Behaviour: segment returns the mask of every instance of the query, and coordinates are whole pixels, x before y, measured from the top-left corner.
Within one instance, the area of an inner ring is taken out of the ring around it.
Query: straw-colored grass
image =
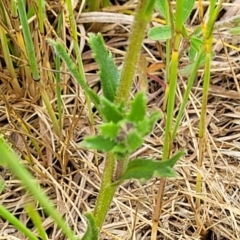
[[[197,239],[227,239],[236,240],[240,239],[240,120],[239,55],[240,47],[238,34],[234,37],[229,34],[230,27],[226,25],[214,30],[214,56],[212,61],[210,90],[207,113],[207,142],[202,171],[203,181],[202,195],[198,196],[202,199],[201,210],[195,209],[198,139],[198,128],[201,105],[203,71],[200,69],[183,119],[172,147],[175,153],[178,149],[185,149],[187,154],[176,166],[178,178],[167,180],[164,198],[163,210],[159,222],[159,231],[157,239],[180,239],[184,240]],[[85,212],[93,209],[100,184],[103,161],[103,155],[80,149],[78,145],[85,135],[93,134],[101,120],[95,115],[95,126],[90,126],[84,94],[77,82],[68,75],[65,66],[61,67],[61,79],[63,107],[63,141],[54,133],[52,123],[38,94],[38,85],[34,83],[31,92],[18,67],[14,68],[23,92],[22,96],[15,94],[9,84],[12,79],[4,61],[1,47],[0,49],[0,128],[17,153],[25,160],[27,155],[30,159],[24,162],[77,235],[82,236],[86,227]],[[142,185],[136,181],[125,182],[116,193],[101,233],[101,239],[150,239],[153,209],[159,179],[154,179]],[[101,95],[98,73],[98,69],[86,41],[88,28],[92,22],[102,22],[101,29],[107,46],[114,56],[115,61],[120,69],[128,42],[130,25],[133,20],[132,16],[126,15],[126,11],[133,10],[135,6],[134,1],[129,1],[123,5],[122,1],[98,14],[80,12],[79,6],[75,7],[80,39],[80,47],[88,84]],[[2,168],[0,173],[5,182],[5,189],[0,198],[1,203],[31,229],[35,230],[24,209],[25,204],[33,201],[7,169]],[[57,109],[55,86],[53,82],[54,62],[52,48],[46,48],[39,51],[37,55],[41,72],[41,77],[54,109]],[[134,154],[136,156],[161,158],[165,123],[164,119],[155,126],[153,134],[148,137],[143,147]],[[164,43],[157,44],[146,36],[142,53],[147,57],[148,67],[163,61],[159,56],[163,56],[159,49],[164,48]],[[163,103],[164,91],[163,87],[149,78],[148,97],[149,109],[157,108],[161,109]],[[52,1],[47,1],[48,18],[45,23],[49,28],[46,37],[55,37],[55,17],[61,12],[61,8]],[[40,207],[36,204],[49,238],[56,240],[65,239],[50,218],[46,217]],[[5,221],[0,218],[0,239],[25,239],[23,235]],[[225,3],[218,20],[226,21],[236,13],[229,15],[230,11],[238,11],[240,4],[236,3]],[[176,112],[181,101],[187,78],[179,72],[176,102]],[[34,33],[34,42],[37,50],[42,37],[37,30],[36,19],[32,18]],[[195,8],[188,23],[188,28],[193,29],[198,23],[198,12]],[[71,38],[68,34],[67,25],[62,28],[64,43],[72,50]],[[182,57],[179,62],[181,71],[189,62],[182,47]],[[137,76],[132,92],[135,93],[141,87]],[[164,67],[153,73],[164,79]],[[68,162],[65,176],[60,162]],[[36,141],[41,150],[37,151],[29,137]],[[153,25],[157,24],[158,15],[154,14]],[[25,61],[21,58],[20,63],[24,65]],[[199,234],[205,233],[205,238]],[[205,4],[205,11],[209,6]],[[224,40],[225,46],[220,42]]]

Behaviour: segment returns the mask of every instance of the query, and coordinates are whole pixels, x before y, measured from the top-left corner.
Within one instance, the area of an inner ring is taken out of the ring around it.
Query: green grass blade
[[[76,65],[71,59],[64,48],[60,42],[55,42],[54,40],[48,39],[49,43],[53,46],[57,55],[61,57],[61,58],[66,64],[71,74],[76,80],[91,99],[92,101],[98,109],[99,110],[100,99],[98,95],[90,88],[82,78],[82,77],[78,70]]]
[[[32,73],[33,80],[38,81],[39,81],[40,77],[38,68],[37,61],[35,55],[34,46],[32,40],[32,38],[29,27],[28,22],[26,11],[25,2],[24,0],[18,0],[17,3],[18,10],[23,32],[25,44],[27,52],[28,58],[28,62],[30,66]]]
[[[56,72],[55,76],[56,80],[56,88],[57,104],[57,108],[58,110],[57,115],[58,113],[59,126],[62,127],[62,115],[63,111],[62,104],[61,87],[60,82],[61,84],[61,79],[60,70],[61,64],[60,57],[58,56],[56,56],[55,65]],[[63,25],[63,17],[62,12],[58,17],[57,34],[59,36],[60,36],[62,27]]]
[[[37,11],[39,26],[39,30],[41,34],[44,34],[44,20],[46,16],[45,15],[45,0],[38,0],[36,1],[37,7]]]
[[[186,90],[185,91],[182,102],[179,109],[175,124],[174,125],[172,132],[172,139],[174,139],[176,135],[177,131],[178,128],[184,112],[185,108],[187,104],[191,89],[195,79],[197,72],[198,69],[201,63],[202,58],[204,54],[204,48],[201,48],[201,49],[196,60],[195,61],[191,71],[191,74],[188,81]]]
[[[0,203],[0,216],[7,220],[7,221],[13,225],[25,235],[30,240],[38,240],[38,239],[24,224],[11,213],[5,208]]]
[[[29,204],[31,205],[27,205],[25,208],[27,212],[34,224],[34,225],[36,228],[38,232],[38,233],[42,240],[48,240],[47,237],[46,231],[45,231],[43,227],[43,223],[40,216],[39,217],[39,213],[34,209],[33,205]]]
[[[16,94],[21,95],[21,91],[22,92],[19,84],[17,78],[13,64],[11,57],[10,51],[9,48],[8,42],[4,28],[1,25],[0,28],[0,39],[5,62],[6,62],[7,67],[12,79],[11,84],[12,87]]]
[[[76,238],[71,230],[66,224],[59,213],[56,210],[52,205],[51,201],[48,198],[45,194],[39,187],[39,186],[35,181],[31,174],[29,172],[19,161],[18,157],[6,142],[3,137],[4,136],[0,136],[0,153],[1,151],[0,165],[7,166],[13,173],[17,178],[21,180],[22,184],[29,192],[41,205],[44,209],[46,213],[50,215],[55,222],[62,230],[70,240],[76,240]]]

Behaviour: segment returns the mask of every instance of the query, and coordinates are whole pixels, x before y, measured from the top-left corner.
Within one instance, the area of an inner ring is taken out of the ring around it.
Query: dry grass
[[[240,133],[240,96],[239,81],[240,77],[239,64],[239,37],[234,38],[228,34],[228,28],[215,30],[214,57],[212,61],[211,84],[208,106],[208,139],[202,171],[203,181],[202,204],[200,210],[196,211],[194,205],[196,176],[197,172],[198,131],[199,115],[201,107],[202,73],[201,68],[197,78],[176,139],[172,147],[173,153],[180,149],[185,149],[187,154],[176,166],[179,176],[175,179],[168,179],[164,199],[163,212],[159,221],[159,240],[164,239],[204,239],[200,232],[205,232],[205,239],[228,240],[240,239]],[[51,122],[39,96],[31,96],[26,85],[23,97],[16,96],[9,87],[10,76],[0,54],[0,75],[1,79],[0,90],[0,126],[2,131],[27,166],[69,224],[80,237],[87,226],[82,213],[93,209],[100,182],[103,161],[103,155],[84,151],[78,148],[78,144],[84,136],[93,133],[100,122],[99,118],[95,114],[95,126],[90,126],[87,113],[84,94],[75,81],[67,74],[62,74],[62,93],[64,116],[63,127],[64,141],[60,141],[53,131]],[[153,213],[154,200],[157,192],[158,178],[141,185],[136,181],[127,182],[120,187],[116,193],[102,231],[101,239],[150,239],[151,227],[151,217]],[[82,55],[88,83],[95,91],[100,91],[96,64],[86,42],[87,27],[83,23],[99,21],[103,22],[101,30],[107,45],[113,54],[117,64],[121,67],[127,44],[132,16],[123,15],[119,18],[119,11],[133,9],[135,5],[133,0],[123,6],[107,9],[96,16],[91,13],[84,13],[76,12],[79,33],[81,37],[80,46],[83,50]],[[51,220],[24,190],[16,179],[6,169],[2,169],[1,174],[5,181],[6,187],[0,198],[1,203],[11,211],[34,232],[34,228],[24,209],[26,203],[34,203],[43,219],[43,225],[49,235],[49,239],[59,240],[64,238]],[[164,119],[156,127],[153,134],[147,138],[144,146],[134,154],[138,156],[154,156],[161,159],[164,130]],[[40,52],[38,56],[42,77],[53,105],[56,110],[56,98],[54,90],[54,85],[50,78],[46,67],[51,68],[53,62],[51,48],[47,54]],[[148,98],[149,108],[161,108],[164,94],[164,89],[157,83],[152,80],[149,84]],[[147,57],[149,65],[161,61],[159,52],[156,47],[156,43],[146,37],[143,47],[143,52]],[[12,226],[0,219],[0,239],[26,239]],[[50,30],[47,37],[54,37],[54,30],[50,28],[56,15],[61,11],[60,6],[49,0],[47,8],[49,18],[47,22]],[[182,98],[182,94],[188,77],[180,75],[177,93],[176,112]],[[239,3],[225,3],[226,7],[222,11],[219,21],[231,10],[239,8]],[[40,147],[39,154],[33,147],[25,131],[24,126],[28,128],[32,137],[36,140]],[[195,9],[188,24],[190,29],[199,24],[196,9]],[[183,52],[180,62],[180,69],[189,63]],[[68,161],[66,175],[62,172],[60,161]],[[71,48],[71,38],[66,34],[63,40]],[[155,73],[164,79],[164,68]],[[24,80],[16,68],[20,83],[24,86]],[[137,79],[132,93],[140,89]],[[230,45],[224,48],[221,43],[221,39]],[[26,156],[30,157],[32,164],[26,161]],[[68,71],[62,66],[62,72]],[[63,32],[69,32],[63,27]],[[37,23],[33,19],[33,26]],[[39,36],[37,32],[33,33]]]

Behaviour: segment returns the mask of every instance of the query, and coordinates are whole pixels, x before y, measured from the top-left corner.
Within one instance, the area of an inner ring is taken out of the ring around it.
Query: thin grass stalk
[[[110,4],[110,0],[103,0],[103,4],[102,5],[104,8],[109,6]]]
[[[145,34],[145,30],[148,23],[151,19],[152,14],[155,1],[141,0],[138,3],[130,37],[128,49],[126,54],[122,72],[119,85],[116,96],[115,103],[127,103],[130,95],[131,87],[133,83],[135,68],[139,59],[141,48],[142,42]],[[94,215],[97,228],[101,229],[103,223],[115,192],[118,186],[117,184],[112,184],[114,174],[115,170],[116,161],[112,153],[109,153],[106,158],[106,160],[100,189],[94,211]],[[118,172],[118,169],[115,171]]]
[[[28,58],[28,62],[30,66],[33,79],[33,80],[38,81],[40,80],[40,76],[38,68],[37,61],[35,56],[35,52],[31,34],[30,31],[28,23],[28,21],[26,13],[25,1],[23,0],[18,0],[17,3],[18,10],[22,28],[25,44],[26,49]]]
[[[33,79],[37,82],[40,80],[40,77],[36,58],[35,53],[34,47],[29,27],[27,17],[25,6],[25,4],[23,0],[19,0],[17,3],[20,18],[22,26],[22,29],[24,37],[27,54],[29,61],[28,60],[31,70]],[[55,114],[49,99],[44,89],[41,84],[42,83],[38,83],[40,89],[40,93],[44,103],[48,111],[48,113],[53,123],[53,127],[55,131],[59,138],[61,138],[61,129],[58,122]]]
[[[10,83],[14,92],[20,96],[22,95],[22,91],[18,82],[15,71],[11,57],[11,56],[8,45],[7,36],[6,36],[4,28],[1,25],[0,28],[0,39],[2,44],[2,48],[5,62],[6,62],[7,67],[11,76],[12,80]]]
[[[68,12],[69,16],[68,14],[69,19],[71,32],[73,38],[74,50],[76,55],[77,61],[78,70],[81,76],[81,79],[83,79],[85,83],[86,81],[87,83],[86,78],[83,65],[81,54],[79,46],[78,38],[77,33],[77,29],[74,15],[72,5],[72,1],[70,0],[66,0],[66,4]],[[91,103],[90,99],[87,94],[85,95],[88,111],[89,120],[92,125],[94,124],[94,120],[92,111],[91,107]]]
[[[34,225],[37,230],[38,235],[41,239],[42,240],[48,240],[46,232],[44,228],[42,220],[38,212],[34,207],[33,204],[28,204],[25,208],[26,211],[28,215],[31,219]]]
[[[39,30],[41,34],[44,34],[44,20],[46,16],[45,15],[45,0],[36,0],[35,3],[36,1],[37,8],[37,12],[38,20]]]
[[[54,131],[61,140],[62,134],[62,132],[58,121],[56,117],[56,115],[53,109],[49,98],[44,88],[40,85],[39,84],[42,99],[45,105],[50,118],[52,121]]]
[[[167,84],[166,83],[166,88],[164,96],[163,107],[163,111],[166,111],[167,101],[169,93],[169,85],[170,69],[171,51],[171,39],[167,39],[166,42],[166,73],[165,80]],[[172,24],[171,17],[171,12],[170,3],[169,5],[168,0],[165,0],[166,12],[166,24],[167,26],[171,26],[172,33],[173,35],[174,31]]]
[[[17,55],[18,58],[23,60],[27,59],[27,55],[24,41],[21,29],[20,28],[21,23],[20,25],[19,17],[17,9],[17,1],[13,0],[11,0],[11,9],[12,21],[13,29],[15,30],[16,34],[16,39],[17,45],[15,49],[15,51]],[[20,74],[22,79],[26,79],[25,80],[23,83],[23,88],[27,86],[28,86],[28,92],[29,90],[31,96],[35,96],[36,91],[35,90],[32,79],[31,72],[29,65],[23,65],[21,61],[20,64],[18,62],[18,66],[20,70]]]
[[[213,0],[210,3],[210,11],[209,15],[210,17],[206,26],[204,22],[202,22],[202,28],[204,39],[204,44],[206,57],[205,64],[204,74],[203,91],[201,111],[200,117],[199,128],[199,145],[198,166],[198,170],[196,184],[196,192],[197,194],[201,194],[202,190],[202,177],[201,172],[202,166],[204,159],[206,140],[207,142],[206,135],[206,126],[207,106],[208,96],[210,80],[211,59],[212,57],[212,49],[213,35],[212,37],[213,30],[213,26],[216,20],[219,11],[221,7],[221,4],[218,5],[216,9],[214,9],[215,5],[215,1]],[[196,200],[196,209],[199,209],[201,204],[201,199],[197,197]]]
[[[56,90],[57,102],[57,106],[58,112],[57,110],[59,125],[61,129],[62,127],[62,121],[63,121],[62,117],[63,111],[62,104],[61,87],[60,82],[61,84],[61,78],[60,71],[61,63],[60,58],[57,54],[56,56],[55,62],[56,76],[55,74],[56,81]],[[57,30],[57,35],[59,36],[61,35],[61,31],[63,24],[63,15],[64,14],[60,13],[58,21]]]
[[[173,129],[172,134],[172,139],[174,139],[176,135],[180,122],[183,116],[184,111],[188,102],[189,96],[198,70],[202,59],[205,52],[204,47],[202,47],[195,61],[192,69],[191,74],[187,83],[187,85],[186,89],[184,93],[183,99],[180,106]]]
[[[167,110],[166,123],[164,140],[162,161],[166,161],[170,156],[170,149],[172,141],[173,141],[172,136],[173,117],[175,102],[175,95],[177,83],[178,60],[179,56],[179,47],[181,42],[182,34],[182,12],[183,14],[182,7],[183,3],[182,0],[176,0],[176,15],[175,30],[174,28],[175,33],[172,47],[171,64],[170,68],[169,85],[169,92],[167,102]],[[159,218],[162,210],[163,198],[165,187],[166,179],[162,177],[159,187],[156,204],[154,211],[154,214],[152,220],[152,227],[151,240],[157,239],[157,231]],[[169,9],[170,7],[169,3],[168,1]]]
[[[212,38],[209,38],[207,42],[205,42],[206,52],[205,66],[204,73],[204,79],[203,90],[202,103],[200,119],[199,128],[199,149],[198,166],[198,170],[196,184],[196,191],[199,195],[201,193],[202,185],[202,177],[201,173],[202,165],[204,157],[205,150],[206,134],[206,120],[207,104],[209,87],[210,79],[211,56],[211,47],[209,50],[209,48],[212,44]],[[200,198],[196,198],[196,209],[199,209],[200,205]]]
[[[90,12],[94,11],[98,11],[100,8],[100,6],[101,0],[89,0],[89,10]]]
[[[11,13],[13,17],[18,16],[17,9],[17,4],[15,0],[11,0],[11,5],[10,3],[11,7]]]
[[[5,219],[19,230],[30,240],[38,240],[38,237],[35,236],[35,234],[33,234],[31,230],[30,230],[17,218],[11,213],[2,205],[0,203],[0,213],[1,217]]]
[[[20,180],[22,184],[34,198],[35,199],[40,203],[46,213],[51,216],[54,221],[70,240],[76,240],[76,238],[74,234],[53,206],[51,202],[46,195],[41,189],[27,169],[21,164],[17,155],[16,154],[10,147],[6,142],[2,134],[1,133],[0,140],[0,151],[1,153],[0,164],[9,168],[16,177]],[[1,210],[4,211],[3,207]]]

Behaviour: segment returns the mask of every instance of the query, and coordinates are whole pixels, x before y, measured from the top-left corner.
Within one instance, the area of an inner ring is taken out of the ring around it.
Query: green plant
[[[103,174],[101,186],[96,205],[93,214],[97,229],[101,229],[104,220],[116,189],[124,180],[132,178],[143,179],[148,179],[157,176],[167,177],[174,176],[172,168],[176,161],[184,154],[181,151],[168,161],[162,162],[158,162],[152,159],[134,159],[130,162],[129,155],[142,145],[144,136],[150,133],[154,124],[160,117],[159,112],[153,112],[149,118],[146,114],[146,100],[143,93],[138,93],[131,103],[131,107],[128,109],[128,101],[135,71],[135,66],[139,58],[141,46],[146,26],[151,18],[154,5],[154,1],[147,1],[143,0],[139,1],[134,23],[129,41],[129,47],[125,59],[119,82],[119,74],[116,67],[114,66],[112,58],[107,53],[100,35],[90,34],[90,38],[89,42],[100,68],[100,76],[104,97],[100,97],[91,90],[82,79],[77,70],[76,66],[69,57],[61,44],[50,40],[50,42],[54,47],[56,52],[65,62],[70,72],[89,96],[98,110],[104,122],[99,128],[99,134],[93,137],[86,138],[82,143],[83,147],[91,148],[107,152],[105,167]],[[91,223],[85,236],[86,238],[91,231]],[[114,103],[111,102],[115,99]]]
[[[55,222],[62,230],[71,240],[75,240],[76,238],[71,230],[65,223],[63,219],[53,206],[51,202],[44,192],[41,189],[27,169],[23,165],[23,164],[19,162],[19,158],[16,154],[10,147],[4,138],[4,137],[1,133],[0,138],[0,150],[1,152],[0,165],[11,170],[17,178],[21,180],[22,184],[26,189],[41,205],[46,213],[50,215]],[[34,240],[38,239],[24,224],[11,213],[0,204],[0,215],[6,219],[24,233],[28,238]],[[38,223],[39,229],[41,229],[41,223]],[[38,217],[35,216],[34,218],[37,222]],[[33,211],[30,210],[34,215]]]
[[[164,145],[163,156],[163,160],[168,160],[171,146],[174,139],[188,101],[188,100],[193,83],[197,75],[197,71],[203,63],[205,66],[205,70],[203,88],[202,107],[199,128],[199,150],[198,167],[201,169],[204,156],[205,136],[206,122],[205,124],[206,112],[206,108],[210,75],[210,63],[212,54],[211,51],[213,26],[220,8],[220,4],[215,8],[216,1],[210,1],[210,7],[208,24],[202,23],[202,33],[201,28],[197,28],[194,33],[189,34],[184,24],[188,18],[193,8],[195,1],[184,1],[182,0],[176,1],[176,9],[174,15],[168,0],[164,1],[157,0],[156,3],[158,9],[166,21],[166,25],[153,28],[148,32],[151,39],[158,40],[166,40],[166,79],[169,84],[166,91],[165,98],[165,103],[167,103],[167,110]],[[179,55],[180,50],[179,49],[180,43],[183,38],[190,42],[190,47],[188,53],[191,65],[186,68],[189,76],[183,99],[178,112],[175,123],[173,121],[173,114],[175,102],[175,95],[177,82]],[[157,233],[158,222],[161,212],[166,179],[161,179],[153,218],[152,237],[151,239],[156,239]],[[201,175],[198,171],[196,186],[196,191],[199,195],[201,192]],[[198,209],[200,205],[200,199],[196,197],[196,208]],[[201,19],[203,19],[201,14]]]
[[[88,0],[87,3],[89,11],[97,11],[101,8],[103,8],[109,6],[110,1],[108,0]]]
[[[156,121],[160,119],[161,115],[156,111],[148,115],[146,107],[146,97],[144,93],[137,94],[129,106],[128,102],[135,72],[135,67],[139,58],[142,43],[145,33],[146,27],[151,18],[155,1],[140,0],[136,12],[135,20],[133,26],[129,46],[121,74],[118,70],[114,63],[112,58],[107,51],[101,36],[90,34],[90,38],[89,43],[94,52],[96,60],[99,63],[101,83],[104,96],[100,97],[86,84],[81,57],[77,42],[76,25],[73,16],[72,6],[70,1],[66,1],[65,9],[68,9],[68,16],[63,16],[69,18],[70,22],[69,28],[73,38],[74,48],[77,58],[76,65],[71,59],[60,41],[49,40],[49,42],[54,48],[58,57],[56,64],[59,70],[60,57],[65,62],[69,71],[85,92],[87,97],[94,103],[104,123],[99,127],[99,133],[95,136],[86,138],[82,143],[82,147],[93,148],[107,153],[105,168],[103,174],[101,186],[93,214],[87,213],[86,216],[89,222],[88,227],[83,239],[97,239],[114,194],[118,186],[124,181],[133,178],[143,180],[147,180],[153,177],[173,177],[175,174],[173,167],[176,162],[183,154],[183,152],[176,153],[169,161],[160,162],[153,159],[145,159],[141,158],[133,159],[130,158],[131,153],[142,145],[144,136],[150,133]],[[3,166],[10,169],[22,183],[28,191],[41,205],[44,209],[53,219],[66,235],[70,239],[76,239],[76,237],[52,205],[48,198],[39,187],[31,175],[19,160],[2,135],[0,141],[0,149],[2,156],[0,163]],[[40,83],[36,82],[36,84],[40,89],[41,96],[54,126],[54,130],[58,137],[62,140],[61,127],[61,121],[58,121],[51,105],[47,94],[41,83],[41,76],[38,69],[37,61],[29,27],[24,1],[19,0],[16,7],[20,15],[21,23],[23,27],[23,35],[18,39],[24,39],[26,47],[24,53],[29,59],[29,66],[33,75],[33,79],[37,81],[40,77]],[[36,239],[36,236],[30,231],[16,218],[1,205],[0,208],[0,214],[19,229],[30,239]],[[46,239],[46,234],[42,228],[40,218],[30,205],[26,210],[36,226],[39,235],[42,239]],[[40,0],[37,6],[41,32],[42,32],[43,18],[44,14],[41,14],[44,2]],[[59,97],[60,89],[57,87],[58,97],[58,108],[61,109],[61,101]],[[57,117],[62,117],[60,113]],[[29,14],[33,14],[30,10]]]

